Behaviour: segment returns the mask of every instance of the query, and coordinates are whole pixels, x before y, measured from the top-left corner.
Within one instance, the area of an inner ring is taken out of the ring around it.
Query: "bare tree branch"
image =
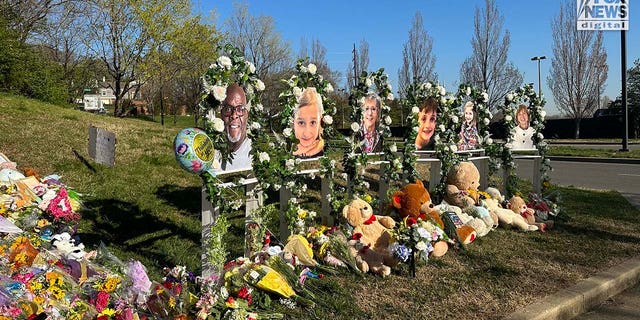
[[[414,82],[423,82],[428,80],[437,81],[437,75],[434,70],[436,57],[432,55],[433,40],[424,29],[422,17],[420,13],[416,12],[411,30],[409,30],[409,38],[403,47],[403,63],[399,71],[399,92],[402,97],[405,97],[407,88]]]

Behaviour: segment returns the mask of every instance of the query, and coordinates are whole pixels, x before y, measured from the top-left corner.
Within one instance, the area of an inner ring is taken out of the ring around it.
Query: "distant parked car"
[[[592,118],[607,117],[612,117],[623,116],[624,112],[624,108],[608,108],[606,109],[597,109],[594,114]]]

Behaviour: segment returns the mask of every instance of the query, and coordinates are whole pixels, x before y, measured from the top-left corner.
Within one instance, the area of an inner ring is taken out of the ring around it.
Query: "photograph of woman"
[[[437,113],[437,100],[430,98],[425,100],[419,108],[418,117],[418,131],[415,142],[416,150],[435,150],[435,143],[433,136],[436,127]]]
[[[474,109],[474,104],[471,100],[465,103],[463,108],[464,120],[459,134],[460,140],[458,144],[458,150],[461,151],[472,150],[476,149],[476,145],[479,137],[477,128],[476,113]]]
[[[314,87],[308,87],[303,91],[298,103],[296,110],[294,111],[293,124],[295,137],[299,140],[297,147],[293,155],[299,158],[309,158],[318,157],[323,155],[324,141],[321,136],[322,130],[321,124],[323,111],[322,97]]]
[[[523,104],[520,104],[516,112],[516,121],[517,125],[512,132],[512,141],[513,149],[534,149],[533,141],[532,138],[535,131],[530,125],[529,120],[529,112],[527,106]]]
[[[368,93],[364,100],[364,104],[362,107],[362,114],[360,128],[356,135],[357,141],[361,141],[361,152],[368,153],[382,152],[382,142],[381,135],[379,131],[380,111],[381,108],[379,96],[375,93]]]

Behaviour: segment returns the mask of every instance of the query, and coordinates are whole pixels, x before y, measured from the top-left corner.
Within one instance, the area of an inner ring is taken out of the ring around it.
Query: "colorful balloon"
[[[174,142],[174,148],[176,159],[181,166],[188,172],[193,173],[200,174],[210,169],[213,165],[215,152],[212,140],[210,138],[203,129],[195,128],[185,128],[176,135]]]

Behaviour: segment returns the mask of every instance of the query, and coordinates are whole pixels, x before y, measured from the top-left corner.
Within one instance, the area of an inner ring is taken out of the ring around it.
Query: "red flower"
[[[102,312],[104,308],[108,307],[109,301],[109,297],[110,297],[109,293],[108,293],[104,291],[99,291],[98,293],[94,304],[98,312]]]
[[[363,235],[360,233],[356,233],[352,235],[351,238],[351,239],[355,240],[359,240],[361,239]]]
[[[418,222],[417,221],[414,217],[408,217],[406,220],[406,225],[409,227]]]
[[[238,298],[246,300],[248,302],[248,306],[252,304],[252,297],[249,291],[246,286],[243,286],[239,291],[237,295],[238,295]]]
[[[102,316],[99,316],[95,319],[98,320],[108,320],[109,318],[109,317],[105,315],[100,315]]]
[[[426,218],[426,214],[424,213],[420,213],[418,217],[420,219],[424,221],[428,220]]]

